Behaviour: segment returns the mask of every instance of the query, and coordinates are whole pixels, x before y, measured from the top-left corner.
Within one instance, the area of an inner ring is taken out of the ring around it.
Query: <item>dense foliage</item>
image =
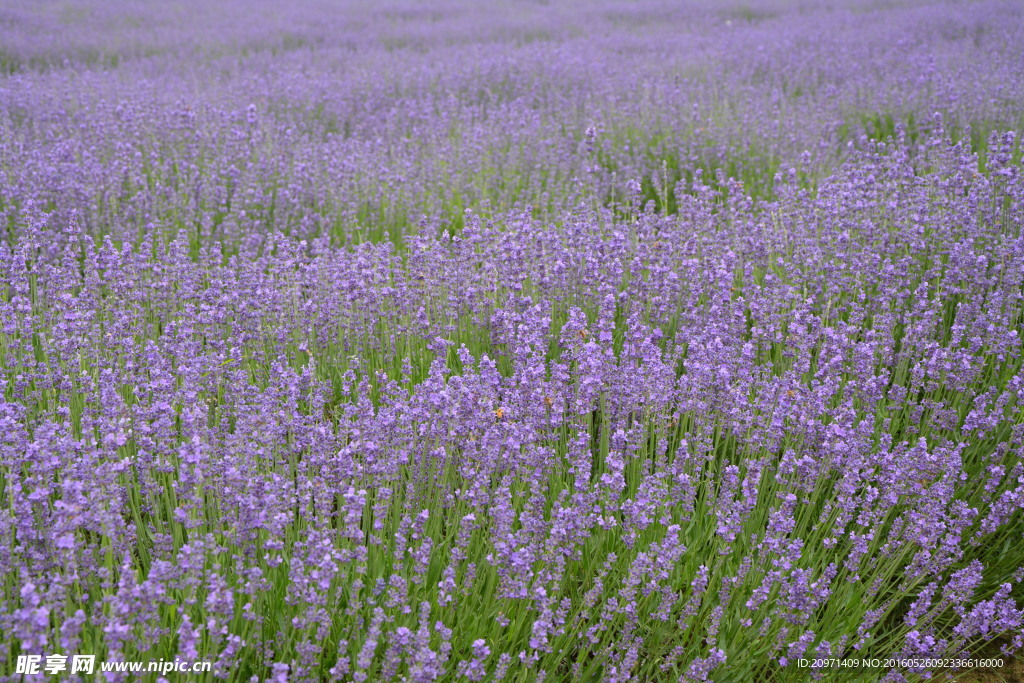
[[[17,655],[86,652],[110,660],[213,660],[211,679],[406,681],[917,680],[939,671],[910,665],[848,671],[799,668],[801,657],[919,658],[1018,652],[1024,645],[1024,250],[1020,131],[1024,112],[1024,7],[1015,3],[759,3],[747,5],[660,2],[350,3],[345,9],[309,2],[289,14],[270,3],[10,3],[0,11],[0,577],[0,674],[11,681]]]

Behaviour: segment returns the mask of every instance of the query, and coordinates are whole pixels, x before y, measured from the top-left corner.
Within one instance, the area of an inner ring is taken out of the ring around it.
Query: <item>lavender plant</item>
[[[1024,186],[1021,179],[1021,8],[1014,3],[706,6],[669,3],[503,4],[489,21],[473,3],[352,4],[344,15],[311,1],[286,20],[269,6],[202,5],[189,12],[127,2],[58,8],[14,3],[0,17],[0,458],[0,675],[12,681],[18,655],[87,652],[107,660],[211,660],[210,680],[339,681],[682,681],[921,680],[941,672],[925,660],[1016,654],[1024,645],[1024,360]],[[854,671],[800,664],[833,658],[888,662]]]

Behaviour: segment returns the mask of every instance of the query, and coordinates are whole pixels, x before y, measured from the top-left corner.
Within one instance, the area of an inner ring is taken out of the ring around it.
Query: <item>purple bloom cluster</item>
[[[88,7],[59,41],[37,39],[68,18],[20,2],[0,16],[0,449],[0,680],[10,680],[18,654],[85,653],[111,660],[211,660],[214,679],[295,681],[572,680],[804,680],[801,657],[961,657],[997,642],[1009,656],[1024,646],[1024,348],[1024,198],[1019,131],[1024,102],[1020,7],[1011,3],[803,6],[767,2],[761,9],[658,3],[500,7],[492,24],[470,3],[362,5],[341,19],[310,2],[289,27],[258,11],[239,24],[226,8],[204,6],[188,23],[158,6]],[[877,674],[895,682],[931,672],[899,666]]]

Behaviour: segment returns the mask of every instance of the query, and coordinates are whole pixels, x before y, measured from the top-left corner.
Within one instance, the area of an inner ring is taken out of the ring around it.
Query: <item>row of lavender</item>
[[[1019,129],[1024,108],[1023,9],[1017,2],[895,6],[767,3],[755,9],[699,3],[508,4],[495,7],[462,2],[434,6],[365,4],[334,11],[310,2],[287,14],[222,3],[161,7],[82,2],[78,11],[18,2],[0,14],[0,59],[9,73],[0,84],[0,228],[16,233],[30,201],[53,211],[54,226],[67,224],[73,210],[88,233],[137,238],[154,224],[170,235],[187,229],[193,245],[217,240],[235,244],[278,230],[305,240],[329,234],[336,243],[412,233],[422,223],[460,227],[464,208],[498,212],[528,207],[548,218],[584,199],[601,204],[625,200],[627,181],[641,180],[645,194],[675,210],[674,183],[701,168],[710,179],[717,168],[745,181],[750,192],[770,197],[775,173],[807,155],[817,176],[843,158],[846,142],[866,132],[877,138],[906,127],[911,142],[930,133],[930,115],[942,112],[952,136],[971,135],[978,151],[993,128]]]
[[[0,680],[13,680],[17,656],[85,653],[109,660],[210,660],[222,680],[805,680],[801,657],[919,658],[1019,651],[1024,645],[1024,364],[1020,338],[1024,317],[1024,190],[1017,137],[1024,110],[1023,9],[1015,3],[709,6],[672,3],[498,3],[485,13],[473,3],[316,5],[275,17],[271,4],[146,5],[12,3],[0,9],[0,627]],[[902,664],[857,675],[911,681],[930,672]]]
[[[216,243],[190,259],[186,235],[165,246],[156,231],[131,244],[94,243],[75,222],[53,231],[40,215],[2,252],[0,455],[4,504],[0,512],[4,660],[21,653],[89,651],[113,659],[211,659],[218,677],[287,680],[662,680],[802,679],[796,659],[814,656],[938,657],[970,652],[997,639],[1009,653],[1022,645],[1023,372],[1021,358],[1024,193],[1012,134],[991,140],[988,175],[978,174],[978,158],[938,134],[912,159],[902,144],[867,145],[812,194],[798,186],[799,168],[777,178],[778,201],[752,201],[735,182],[722,194],[698,180],[674,217],[638,210],[628,221],[583,209],[551,224],[512,214],[496,225],[468,215],[460,237],[413,237],[402,255],[389,244],[338,248],[272,234],[262,254],[224,257]],[[887,680],[912,679],[914,671],[892,670]]]

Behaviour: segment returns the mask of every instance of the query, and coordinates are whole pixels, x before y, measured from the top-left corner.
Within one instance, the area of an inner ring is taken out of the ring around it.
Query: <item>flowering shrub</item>
[[[786,681],[854,675],[798,661],[852,657],[902,661],[855,674],[898,682],[939,672],[916,662],[1024,647],[1024,354],[1024,200],[1018,131],[1023,103],[1022,7],[1010,4],[750,8],[607,3],[499,8],[493,23],[469,4],[359,6],[342,16],[310,3],[287,25],[263,8],[238,24],[223,5],[180,16],[161,6],[86,7],[72,19],[26,4],[5,10],[0,106],[0,538],[0,673],[11,676],[17,655],[86,652],[111,660],[213,660],[211,678],[234,680]],[[76,29],[44,40],[64,20]]]

